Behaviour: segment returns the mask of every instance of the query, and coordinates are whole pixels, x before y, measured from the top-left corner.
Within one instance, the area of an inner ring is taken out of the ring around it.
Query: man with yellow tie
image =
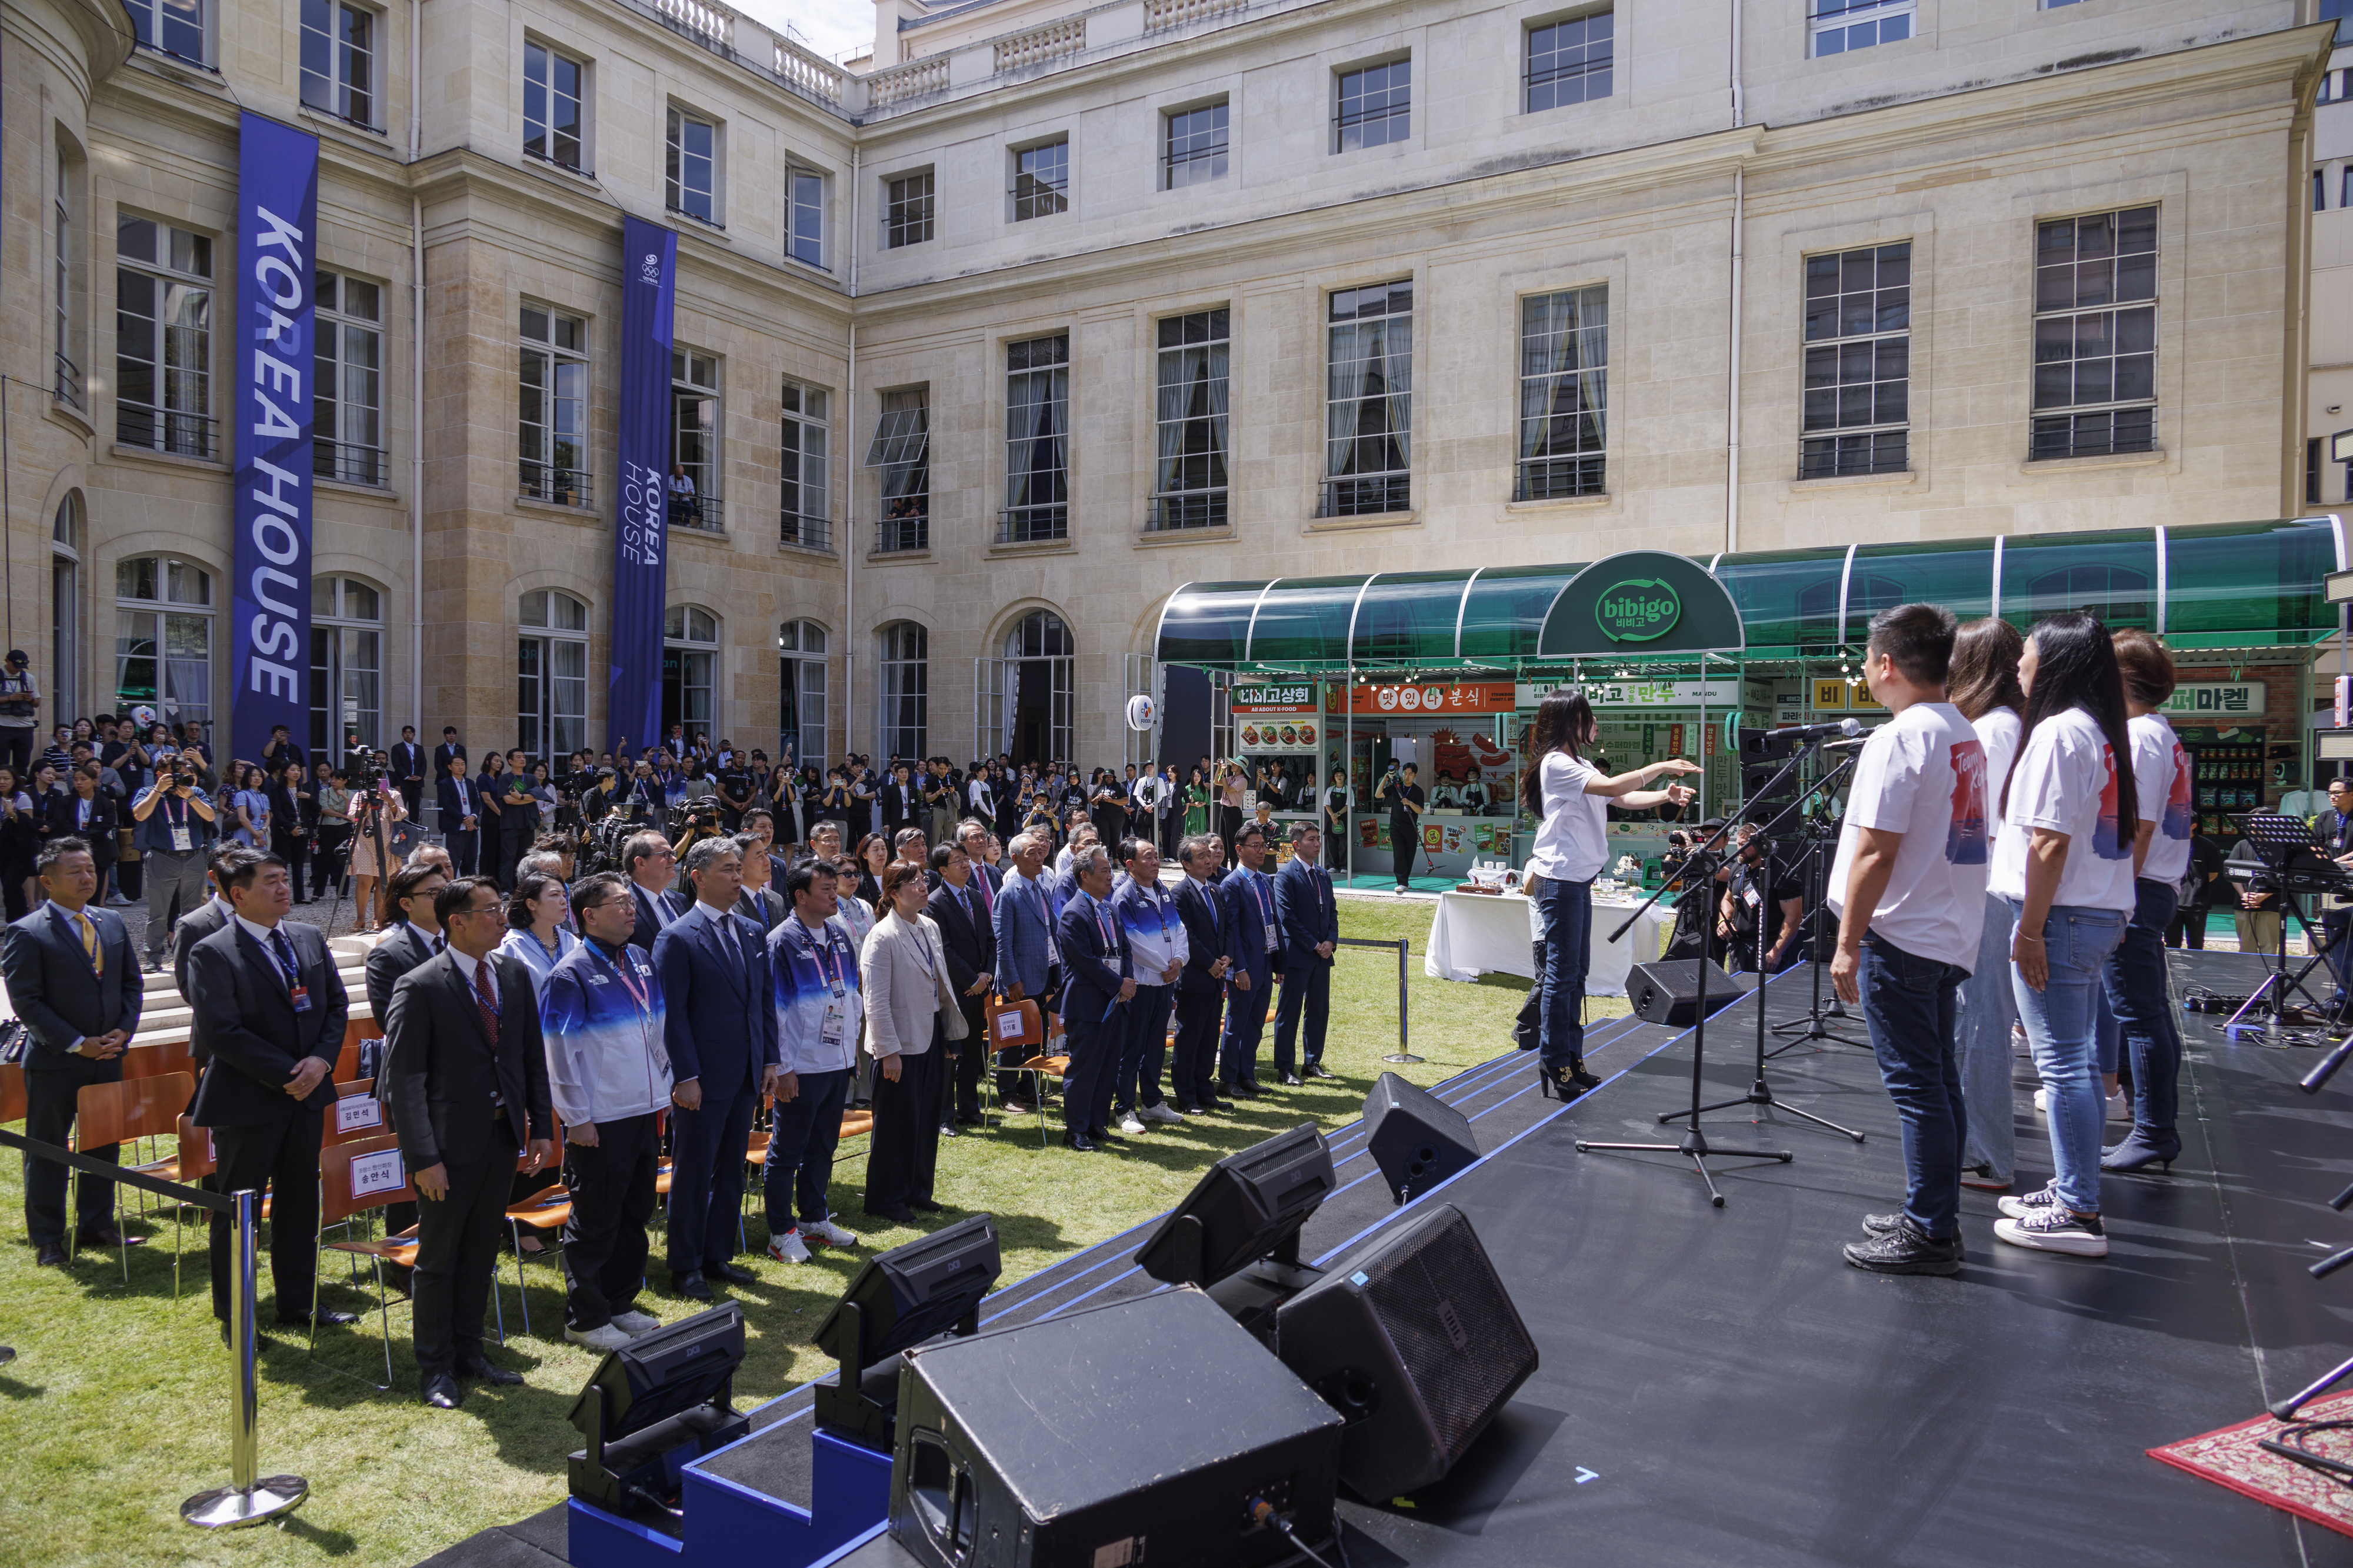
[[[27,1139],[58,1147],[67,1146],[81,1087],[121,1080],[122,1052],[138,1026],[144,984],[121,917],[94,901],[100,881],[90,845],[79,837],[53,838],[40,852],[35,869],[48,901],[7,927],[0,942],[0,973],[29,1038],[25,1058]],[[26,1155],[24,1173],[26,1225],[40,1266],[66,1263],[66,1167]],[[121,1241],[114,1221],[114,1183],[86,1173],[77,1184],[78,1238],[86,1245],[113,1247]],[[117,1145],[82,1150],[95,1160],[116,1162]]]

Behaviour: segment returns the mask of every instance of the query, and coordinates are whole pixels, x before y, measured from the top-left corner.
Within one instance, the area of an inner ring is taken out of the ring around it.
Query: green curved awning
[[[1694,562],[1724,587],[1745,628],[1745,658],[1818,658],[1861,645],[1871,616],[1890,605],[1919,600],[1941,604],[1965,620],[1997,614],[2023,627],[2059,609],[2088,608],[2113,626],[2149,627],[2178,649],[2315,644],[2337,631],[2337,613],[2322,596],[2324,574],[2347,566],[2342,524],[2336,516],[2290,520],[1736,553]],[[1158,660],[1223,670],[1307,673],[1385,668],[1513,671],[1576,656],[1538,654],[1546,619],[1588,563],[1187,584],[1168,599],[1155,644]],[[1639,643],[1609,647],[1611,659],[1645,658]],[[1652,656],[1688,663],[1695,655],[1683,650]]]

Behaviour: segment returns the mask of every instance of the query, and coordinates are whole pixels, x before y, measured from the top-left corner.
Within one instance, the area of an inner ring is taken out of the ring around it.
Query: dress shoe
[[[360,1313],[324,1309],[319,1309],[317,1312],[279,1316],[276,1321],[281,1327],[297,1328],[312,1326],[314,1322],[318,1326],[351,1325],[360,1321]]]
[[[1184,1100],[1173,1100],[1167,1103],[1181,1116],[1190,1116],[1200,1112],[1207,1108]]]
[[[1100,1127],[1089,1130],[1088,1136],[1099,1145],[1107,1146],[1124,1143],[1126,1140],[1123,1136],[1112,1133],[1108,1129]]]
[[[1235,1101],[1227,1099],[1212,1098],[1200,1102],[1200,1109],[1208,1110],[1226,1111],[1235,1110]]]
[[[944,1205],[929,1198],[914,1197],[907,1200],[908,1206],[916,1212],[929,1214],[944,1213]]]
[[[673,1275],[672,1290],[675,1295],[686,1299],[707,1302],[713,1300],[712,1293],[702,1271]]]
[[[457,1371],[461,1374],[490,1384],[511,1386],[522,1384],[525,1380],[522,1373],[500,1367],[482,1357],[478,1356],[460,1363]]]
[[[445,1410],[453,1410],[459,1408],[464,1397],[463,1392],[454,1376],[445,1373],[427,1378],[423,1384],[423,1401],[429,1405]]]
[[[741,1287],[755,1285],[759,1282],[757,1276],[746,1268],[729,1263],[706,1264],[702,1272],[706,1279],[716,1279],[726,1283]]]
[[[142,1244],[144,1238],[126,1238],[116,1226],[109,1225],[81,1228],[78,1233],[78,1240],[82,1246],[111,1247]]]
[[[961,1126],[983,1127],[987,1125],[986,1118],[977,1113],[970,1113],[959,1112],[955,1119],[956,1123]]]
[[[1278,1081],[1284,1088],[1298,1087],[1303,1086],[1303,1079],[1294,1073],[1286,1072],[1280,1074]]]
[[[1322,1079],[1331,1079],[1338,1076],[1324,1067],[1319,1061],[1308,1065],[1306,1071],[1308,1077]]]
[[[891,1205],[878,1207],[869,1203],[864,1209],[870,1216],[904,1226],[911,1226],[915,1223],[913,1212],[903,1205]]]
[[[2178,1134],[2166,1133],[2151,1134],[2137,1126],[2121,1142],[2103,1152],[2100,1161],[2101,1170],[2112,1173],[2144,1172],[2153,1166],[2161,1166],[2169,1174],[2170,1165],[2180,1153],[2181,1146]]]
[[[1099,1152],[1100,1146],[1084,1133],[1066,1131],[1061,1140],[1064,1146],[1075,1152]]]
[[[65,1267],[69,1260],[67,1250],[61,1242],[48,1242],[40,1244],[37,1250],[36,1261],[37,1267]]]
[[[1261,1097],[1264,1091],[1255,1080],[1241,1080],[1233,1084],[1222,1086],[1225,1093],[1245,1099],[1253,1099]]]
[[[943,1138],[954,1138],[961,1136],[955,1126],[949,1122],[941,1122],[938,1129],[939,1136]]]

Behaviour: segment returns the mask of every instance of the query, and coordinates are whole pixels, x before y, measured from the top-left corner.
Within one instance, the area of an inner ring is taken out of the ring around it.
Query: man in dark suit
[[[442,743],[436,748],[433,754],[433,773],[436,778],[448,776],[452,758],[463,763],[467,756],[466,749],[459,739],[459,732],[455,727],[445,727]]]
[[[403,798],[407,817],[419,822],[422,793],[428,775],[427,756],[417,741],[414,726],[402,726],[400,741],[390,750],[390,777]]]
[[[649,955],[661,931],[687,912],[689,901],[670,886],[677,868],[677,858],[664,834],[649,830],[630,836],[623,848],[623,869],[630,883],[636,908],[636,921],[628,942]]]
[[[1061,911],[1055,935],[1066,980],[1060,1005],[1070,1058],[1064,1087],[1065,1145],[1080,1152],[1093,1152],[1113,1139],[1107,1128],[1117,1064],[1129,1029],[1125,1008],[1136,991],[1126,938],[1109,902],[1113,879],[1110,852],[1093,844],[1074,856],[1071,874],[1077,889]]]
[[[467,773],[466,760],[461,752],[449,758],[436,786],[439,827],[458,876],[472,876],[476,868],[483,810],[478,787]]]
[[[1223,1092],[1254,1099],[1262,1092],[1255,1076],[1256,1055],[1261,1042],[1272,984],[1273,963],[1280,939],[1271,881],[1261,870],[1269,847],[1263,828],[1248,822],[1237,832],[1234,847],[1239,863],[1218,887],[1225,912],[1226,951],[1233,961],[1228,975],[1228,1007],[1219,1050],[1219,1080]]]
[[[554,1159],[551,1104],[534,983],[524,963],[496,951],[506,931],[504,902],[490,878],[455,879],[436,896],[436,913],[446,939],[445,950],[399,979],[391,998],[385,1086],[403,1160],[418,1194],[417,1252],[412,1286],[414,1345],[426,1404],[455,1409],[462,1399],[459,1374],[496,1384],[520,1384],[522,1377],[487,1361],[482,1342],[483,1318],[519,1150],[526,1153],[524,1171],[534,1174]]]
[[[122,1053],[136,1029],[144,997],[142,974],[121,917],[96,903],[100,882],[90,845],[75,837],[49,840],[35,863],[47,902],[8,927],[0,941],[0,974],[28,1037],[24,1061],[27,1106],[24,1136],[57,1147],[67,1146],[82,1087],[121,1080]],[[27,1155],[24,1170],[26,1224],[38,1266],[62,1266],[66,1261],[66,1167]],[[112,1219],[115,1183],[85,1173],[75,1192],[79,1239],[92,1246],[119,1246],[122,1239]],[[90,1158],[118,1163],[119,1144],[81,1150]]]
[[[1293,835],[1293,856],[1273,879],[1283,979],[1276,1020],[1274,1064],[1282,1083],[1297,1087],[1304,1077],[1329,1079],[1335,1076],[1322,1066],[1328,1018],[1330,981],[1337,939],[1336,907],[1327,870],[1320,864],[1321,840],[1317,826],[1304,824]],[[1303,1059],[1293,1058],[1303,1011],[1305,1030]]]
[[[997,963],[994,932],[980,897],[979,879],[964,847],[947,843],[930,851],[929,866],[941,880],[927,899],[926,912],[941,931],[951,989],[955,992],[969,1032],[951,1072],[943,1076],[942,1131],[953,1136],[953,1124],[982,1126],[978,1088],[987,1038],[986,1006]]]
[[[429,861],[395,872],[387,884],[386,900],[393,924],[370,952],[364,967],[364,985],[373,1017],[380,1031],[387,1032],[393,993],[399,980],[434,956],[446,945],[434,906],[439,892],[451,879],[442,865]],[[385,1099],[383,1062],[387,1047],[381,1037],[361,1044],[362,1077],[378,1079],[378,1099]],[[388,1232],[403,1231],[417,1222],[417,1204],[406,1201],[386,1205],[384,1220]]]
[[[920,805],[920,796],[913,785],[909,766],[903,763],[893,766],[889,781],[881,787],[880,797],[881,829],[895,847],[900,832],[915,824]]]
[[[762,1096],[774,1091],[779,1062],[775,1009],[763,932],[733,911],[741,889],[741,856],[731,837],[699,839],[688,853],[687,876],[697,902],[657,935],[650,954],[664,1001],[664,1038],[673,1068],[673,1174],[670,1203],[668,1259],[676,1293],[691,1300],[710,1300],[710,1277],[739,1286],[756,1283],[756,1276],[733,1263],[749,1130]]]
[[[497,879],[502,891],[511,879],[512,867],[502,867],[501,859],[504,837],[504,798],[510,782],[505,775],[505,758],[493,750],[487,753],[483,766],[473,781],[477,809],[480,813],[476,870]]]
[[[1208,876],[1219,868],[1216,843],[1208,834],[1184,837],[1178,847],[1178,860],[1185,876],[1176,890],[1176,902],[1187,932],[1187,960],[1177,982],[1176,1005],[1176,1030],[1171,1074],[1171,1097],[1179,1113],[1231,1109],[1231,1102],[1218,1097],[1218,1047],[1226,976],[1232,964],[1227,947],[1222,901]]]
[[[195,944],[227,925],[233,913],[223,891],[227,877],[243,861],[257,856],[259,850],[226,839],[215,844],[208,854],[209,867],[207,877],[212,894],[196,910],[183,917],[172,929],[173,967],[175,987],[184,999],[189,995],[188,954]]]
[[[194,1057],[204,1067],[190,1115],[195,1125],[210,1129],[216,1158],[215,1191],[272,1190],[271,1262],[280,1324],[306,1324],[312,1319],[322,1112],[333,1098],[332,1072],[345,1036],[349,998],[320,929],[287,920],[293,893],[287,866],[276,856],[256,855],[227,870],[222,888],[234,914],[222,928],[195,944],[188,954]],[[210,1257],[214,1312],[226,1325],[229,1310],[229,1215],[212,1215]],[[320,1322],[351,1322],[355,1314],[321,1310]]]

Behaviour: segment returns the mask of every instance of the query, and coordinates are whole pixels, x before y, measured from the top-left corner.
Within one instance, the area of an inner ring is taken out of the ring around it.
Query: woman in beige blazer
[[[947,975],[943,942],[937,926],[923,912],[928,891],[922,867],[893,861],[881,872],[882,914],[865,942],[860,964],[867,1020],[866,1047],[876,1064],[865,1207],[869,1215],[900,1224],[913,1224],[914,1211],[939,1212],[933,1194],[948,1042],[963,1039],[967,1029]]]

